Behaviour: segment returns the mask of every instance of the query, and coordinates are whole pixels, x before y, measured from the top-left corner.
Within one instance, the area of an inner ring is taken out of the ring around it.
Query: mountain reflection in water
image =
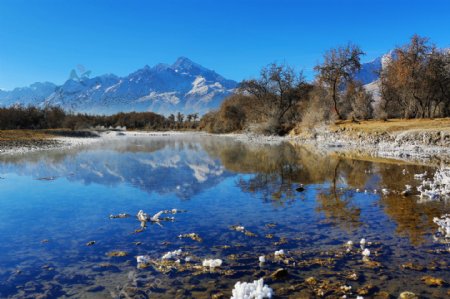
[[[436,227],[432,219],[449,211],[449,207],[440,202],[419,203],[416,196],[404,197],[399,194],[407,184],[415,186],[420,182],[413,179],[414,173],[433,172],[431,167],[390,160],[354,159],[340,155],[320,153],[316,149],[283,143],[278,145],[258,145],[242,143],[226,137],[181,135],[176,137],[127,137],[77,149],[39,152],[22,155],[0,157],[0,193],[0,216],[5,222],[0,224],[1,250],[4,254],[0,261],[0,297],[35,295],[50,285],[57,296],[85,293],[87,286],[98,283],[103,286],[97,290],[108,295],[125,277],[120,274],[135,268],[134,256],[140,254],[162,255],[166,252],[183,246],[182,240],[175,238],[182,233],[198,232],[204,242],[186,249],[206,258],[212,253],[225,260],[217,246],[233,243],[244,254],[265,254],[257,251],[283,249],[295,251],[335,249],[350,239],[357,243],[362,236],[385,247],[386,257],[381,258],[394,278],[419,281],[410,288],[426,296],[430,295],[415,274],[396,273],[402,263],[412,259],[425,263],[438,259],[429,252],[440,247],[431,240]],[[150,213],[170,208],[186,209],[188,213],[175,215],[175,222],[153,227],[140,234],[129,234],[139,225],[133,217],[140,208]],[[117,248],[132,252],[127,264],[117,264],[117,275],[110,274],[109,283],[98,272],[86,270],[109,261],[104,253]],[[50,264],[59,271],[88,271],[82,278],[70,280],[62,274],[41,273],[45,264]],[[216,287],[228,295],[238,277],[251,277],[245,270],[242,274],[224,280]],[[258,237],[250,238],[229,231],[229,225],[241,224],[255,232]],[[400,291],[401,285],[376,280],[378,273],[374,273],[372,282],[394,293]],[[108,220],[109,213],[131,213],[130,219]],[[37,276],[33,292],[15,288],[27,283]],[[271,240],[267,225],[272,222],[277,224],[275,240]],[[21,221],[14,212],[35,216],[29,221]],[[88,255],[84,244],[91,239],[97,240]],[[441,265],[439,275],[448,274],[448,266]],[[57,238],[46,247],[39,240]],[[204,281],[199,276],[198,283],[220,278],[213,275]],[[180,289],[193,282],[178,281]],[[274,289],[285,287],[283,283],[275,282]],[[292,284],[302,276],[294,273]],[[163,278],[170,284],[174,275]],[[142,246],[129,245],[133,242],[143,242]],[[382,194],[381,189],[388,189],[390,194]],[[25,275],[14,275],[18,269]],[[54,225],[60,219],[62,226]],[[167,291],[168,298],[174,294]],[[304,190],[296,191],[302,185]]]

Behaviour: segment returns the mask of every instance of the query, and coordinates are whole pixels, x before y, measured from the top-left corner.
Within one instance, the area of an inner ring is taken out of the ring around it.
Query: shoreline
[[[431,161],[437,162],[443,164],[450,165],[450,128],[447,122],[443,127],[435,126],[431,128],[427,127],[419,128],[418,125],[409,127],[402,127],[402,121],[399,126],[394,120],[393,122],[386,122],[391,126],[384,130],[379,128],[375,129],[370,128],[370,123],[362,124],[345,123],[340,125],[317,128],[313,133],[306,133],[290,134],[291,142],[298,145],[305,144],[311,145],[323,151],[339,153],[352,153],[358,155],[366,155],[372,157],[390,158],[407,161],[414,161],[424,163]]]
[[[350,154],[360,156],[387,158],[425,163],[431,160],[443,164],[450,165],[450,133],[433,131],[419,130],[410,131],[406,130],[394,133],[361,133],[351,134],[347,131],[332,131],[323,128],[312,134],[294,134],[283,136],[269,136],[246,133],[213,134],[200,131],[115,131],[95,132],[99,137],[81,137],[53,136],[45,139],[15,140],[4,142],[0,141],[0,155],[7,155],[24,154],[32,152],[74,148],[89,145],[110,139],[120,139],[126,137],[162,137],[185,136],[209,136],[229,138],[242,142],[255,145],[276,145],[284,142],[288,142],[295,146],[311,146],[324,153]]]

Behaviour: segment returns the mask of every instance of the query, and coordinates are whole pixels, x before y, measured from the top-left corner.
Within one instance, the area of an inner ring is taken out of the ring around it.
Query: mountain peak
[[[178,58],[172,66],[172,68],[177,69],[188,70],[197,69],[201,70],[205,70],[207,69],[202,66],[194,62],[188,58],[183,56],[182,56]]]
[[[212,109],[217,109],[223,99],[232,93],[237,84],[234,80],[228,80],[213,71],[202,66],[185,57],[179,57],[173,65],[157,63],[153,68],[147,65],[124,77],[120,77],[110,74],[77,80],[68,80],[62,85],[45,87],[40,85],[9,92],[0,91],[0,105],[9,105],[17,103],[40,105],[46,104],[55,105],[78,112],[110,114],[119,112],[136,111],[152,111],[166,114],[179,112],[188,113],[204,113]]]

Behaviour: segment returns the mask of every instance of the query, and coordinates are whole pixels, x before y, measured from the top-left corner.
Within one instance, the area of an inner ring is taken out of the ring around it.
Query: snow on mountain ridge
[[[204,113],[212,109],[216,109],[224,98],[232,93],[237,86],[235,81],[225,79],[214,71],[208,69],[184,57],[180,57],[172,65],[160,63],[152,67],[147,65],[124,77],[120,77],[110,74],[90,78],[70,79],[60,86],[54,85],[51,91],[38,98],[31,100],[30,104],[42,106],[47,105],[57,105],[67,110],[77,112],[110,114],[119,112],[142,111],[151,111],[163,114],[175,113],[179,111],[183,113]],[[0,105],[7,106],[15,102],[10,99],[16,97],[8,92],[0,91]],[[25,88],[29,94],[33,92],[31,88]]]

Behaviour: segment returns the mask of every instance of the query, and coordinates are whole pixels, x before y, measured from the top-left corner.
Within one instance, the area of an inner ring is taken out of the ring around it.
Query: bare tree
[[[343,119],[343,115],[341,113],[339,105],[340,90],[344,85],[353,80],[352,78],[353,74],[361,68],[360,60],[360,56],[365,54],[358,46],[349,43],[347,46],[329,50],[325,54],[323,63],[314,68],[318,73],[318,82],[325,86],[330,94],[334,104],[334,109],[339,119]]]
[[[183,114],[180,112],[178,112],[176,117],[177,119],[178,124],[181,125],[183,123],[184,119],[184,114]]]
[[[381,75],[382,104],[387,114],[391,117],[404,117],[408,118],[421,117],[448,116],[450,100],[450,53],[447,51],[438,50],[434,45],[430,45],[428,38],[418,36],[414,35],[408,44],[395,49],[394,53],[389,62],[382,70]]]
[[[365,90],[364,86],[359,82],[349,82],[347,85],[344,96],[345,103],[350,115],[351,115],[352,120],[363,119],[367,119],[372,118],[373,114],[373,109],[372,105],[373,101],[373,97],[371,93]]]
[[[307,84],[301,72],[297,74],[291,67],[284,65],[278,65],[274,63],[262,69],[259,79],[245,80],[240,84],[239,90],[244,94],[249,95],[254,104],[252,106],[255,112],[263,116],[264,121],[272,122],[275,131],[279,131],[284,122],[284,118],[289,111],[293,109],[302,98],[301,94]]]

